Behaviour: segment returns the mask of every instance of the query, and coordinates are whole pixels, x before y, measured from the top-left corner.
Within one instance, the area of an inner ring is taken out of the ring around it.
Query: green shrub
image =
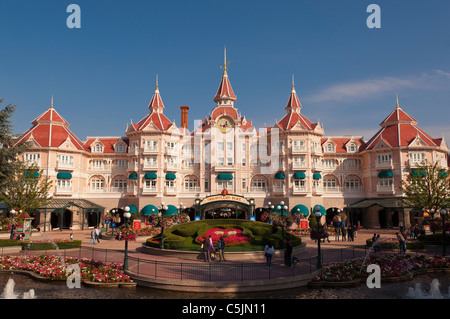
[[[418,237],[418,240],[424,244],[429,245],[442,245],[442,233],[435,233],[437,234],[423,235]],[[449,245],[450,243],[450,236],[446,234],[445,239],[446,245]]]
[[[77,248],[81,246],[82,242],[81,240],[73,240],[75,241],[71,241],[57,242],[56,243],[50,242],[22,242],[22,248],[28,250],[56,250],[57,248],[62,250],[65,249]]]
[[[248,228],[255,235],[259,236],[263,236],[270,235],[272,232],[272,226],[269,224],[261,222],[247,221],[241,223],[242,227]]]
[[[0,247],[16,246],[20,246],[25,243],[28,243],[28,241],[22,241],[14,239],[0,239]]]

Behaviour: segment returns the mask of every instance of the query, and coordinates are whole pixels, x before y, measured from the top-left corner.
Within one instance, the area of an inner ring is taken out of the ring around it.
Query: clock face
[[[233,121],[226,117],[223,117],[218,120],[217,125],[218,129],[224,134],[230,132],[234,125]]]

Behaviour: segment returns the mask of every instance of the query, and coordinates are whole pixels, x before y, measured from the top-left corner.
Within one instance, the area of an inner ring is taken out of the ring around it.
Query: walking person
[[[354,241],[353,234],[353,229],[350,225],[348,228],[347,235],[348,233],[348,241],[352,241],[352,242]]]
[[[220,261],[225,260],[224,254],[225,242],[223,237],[222,235],[217,243],[218,253],[219,262]]]
[[[90,244],[94,244],[94,245],[96,244],[95,233],[95,229],[92,229],[90,235]]]
[[[404,253],[407,251],[405,250],[404,249],[404,241],[405,241],[402,235],[397,232],[396,231],[396,235],[399,245],[399,251],[400,253]]]
[[[274,248],[271,242],[269,242],[265,247],[265,251],[266,263],[266,267],[267,269],[271,269],[271,262],[274,251]]]
[[[291,266],[292,252],[293,251],[292,240],[290,240],[286,239],[285,244],[285,253],[284,251],[285,266],[289,267]]]
[[[208,238],[205,238],[201,248],[202,248],[204,255],[205,262],[210,262],[210,243]]]
[[[99,230],[96,226],[95,228],[95,240],[99,243],[100,243],[99,238],[99,234],[100,236],[99,231]]]

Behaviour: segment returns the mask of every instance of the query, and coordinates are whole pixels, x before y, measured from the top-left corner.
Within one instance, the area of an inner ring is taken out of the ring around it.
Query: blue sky
[[[312,121],[320,120],[327,135],[357,135],[369,139],[379,128],[379,123],[393,110],[397,93],[401,107],[419,121],[419,126],[436,138],[444,136],[450,141],[450,18],[450,1],[415,1],[347,0],[335,1],[307,0],[285,1],[216,1],[70,0],[0,0],[0,96],[5,102],[18,105],[14,118],[14,131],[19,134],[31,127],[30,122],[49,107],[52,93],[56,110],[71,124],[70,128],[82,141],[88,136],[123,136],[128,123],[138,121],[148,114],[147,107],[154,91],[156,73],[159,77],[159,86],[167,117],[180,125],[180,105],[189,105],[190,130],[195,119],[204,119],[215,106],[213,99],[222,75],[223,47],[227,46],[227,58],[231,61],[228,74],[237,99],[235,107],[258,127],[270,126],[283,117],[291,86],[291,75],[295,74],[295,87],[303,106],[302,113]],[[369,29],[366,24],[367,5],[377,3],[381,9],[381,29]],[[81,29],[68,29],[66,7],[73,2],[81,7]]]

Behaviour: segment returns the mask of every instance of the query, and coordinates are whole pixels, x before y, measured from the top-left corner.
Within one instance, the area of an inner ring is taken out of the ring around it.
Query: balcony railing
[[[167,194],[176,194],[176,187],[174,186],[165,186],[164,191]]]
[[[301,193],[307,193],[308,191],[306,186],[294,186],[293,188],[293,192],[294,194],[298,193],[296,194]]]
[[[292,164],[292,168],[295,169],[300,169],[307,168],[307,166],[306,162],[293,162]]]
[[[153,193],[157,193],[157,187],[144,187],[142,191],[144,194]]]
[[[393,167],[393,163],[392,158],[391,160],[381,161],[376,161],[375,163],[375,167],[378,168],[391,168]]]
[[[382,193],[393,193],[395,190],[394,185],[377,185],[377,192]]]
[[[73,161],[69,162],[61,162],[57,161],[56,164],[56,169],[74,169],[74,163]]]
[[[73,192],[73,188],[74,187],[70,186],[65,187],[57,186],[55,188],[55,194],[60,195],[68,194],[72,194]]]
[[[184,189],[183,187],[183,192],[186,193],[199,193],[201,191],[201,187],[185,187]]]
[[[154,169],[158,168],[157,162],[144,162],[143,167],[143,169]]]

